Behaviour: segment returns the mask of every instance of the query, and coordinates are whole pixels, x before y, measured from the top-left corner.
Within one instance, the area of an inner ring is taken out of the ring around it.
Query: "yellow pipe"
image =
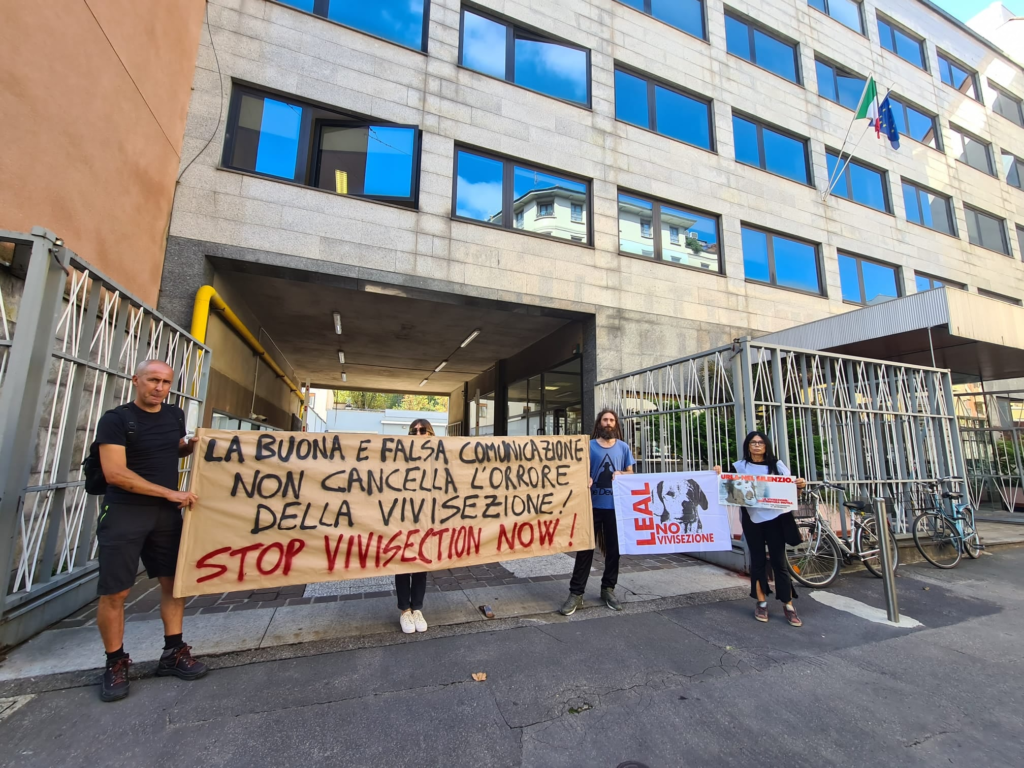
[[[204,285],[197,292],[194,305],[191,333],[201,343],[205,344],[208,328],[209,318],[211,311],[219,313],[222,318],[284,383],[299,400],[305,402],[301,392],[226,303],[211,285]]]

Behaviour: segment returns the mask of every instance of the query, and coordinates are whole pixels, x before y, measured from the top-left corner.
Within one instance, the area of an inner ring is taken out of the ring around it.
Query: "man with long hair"
[[[635,461],[629,447],[622,439],[621,426],[617,414],[612,409],[603,409],[597,417],[590,442],[590,485],[596,543],[606,558],[601,584],[601,599],[610,610],[621,611],[621,605],[615,595],[620,557],[613,498],[612,483],[615,476],[632,472]],[[583,597],[595,554],[592,549],[577,552],[573,574],[570,583],[570,595],[559,611],[563,615],[570,615],[583,606]]]

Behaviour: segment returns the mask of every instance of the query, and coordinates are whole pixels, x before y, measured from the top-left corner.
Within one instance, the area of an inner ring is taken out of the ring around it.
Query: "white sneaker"
[[[420,632],[427,632],[428,626],[420,610],[414,610],[412,613],[414,623],[415,631]]]
[[[400,625],[403,633],[410,634],[415,633],[417,629],[416,622],[412,611],[405,611],[401,613],[400,620]]]

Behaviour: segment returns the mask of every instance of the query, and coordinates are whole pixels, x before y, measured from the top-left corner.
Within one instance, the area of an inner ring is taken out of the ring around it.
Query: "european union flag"
[[[878,112],[878,117],[875,124],[876,130],[876,135],[880,137],[884,134],[888,139],[893,149],[898,151],[899,147],[899,135],[888,95],[879,103]]]

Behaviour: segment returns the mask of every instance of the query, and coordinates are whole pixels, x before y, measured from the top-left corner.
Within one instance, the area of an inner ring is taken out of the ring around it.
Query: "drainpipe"
[[[219,295],[212,285],[204,285],[197,292],[194,305],[191,333],[199,342],[205,345],[210,313],[216,312],[263,362],[284,382],[295,396],[303,403],[304,399],[298,388],[290,379]]]

